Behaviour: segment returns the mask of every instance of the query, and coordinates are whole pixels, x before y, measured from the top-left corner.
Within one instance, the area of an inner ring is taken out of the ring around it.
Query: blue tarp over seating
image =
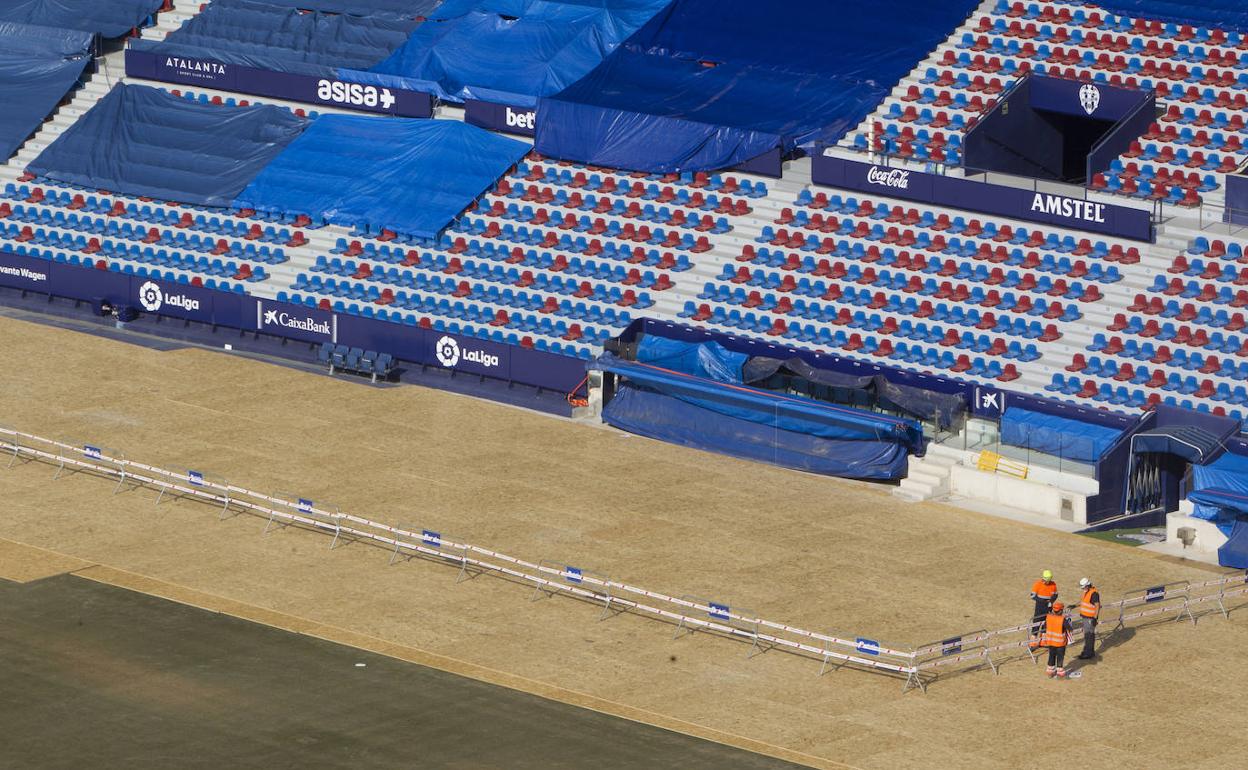
[[[1103,0],[1096,3],[1099,8],[1118,15],[1206,27],[1210,27],[1248,32],[1248,9],[1242,0]]]
[[[773,391],[780,389],[791,391],[799,381],[844,392],[838,395],[849,396],[848,390],[862,396],[853,400],[856,406],[876,405],[924,420],[931,420],[942,427],[950,426],[965,410],[965,401],[961,397],[891,383],[882,375],[854,376],[814,367],[798,357],[780,358],[756,356],[729,350],[717,342],[692,342],[667,338],[653,334],[642,334],[638,340],[634,360],[682,373],[726,383],[751,385]],[[763,385],[777,375],[787,378],[779,388]],[[826,400],[844,402],[850,399],[833,397]]]
[[[30,172],[64,182],[158,199],[210,206],[228,206],[253,177],[303,131],[307,122],[286,109],[272,106],[236,107],[198,103],[148,86],[119,84],[38,156],[28,167]]]
[[[743,367],[750,356],[728,350],[716,342],[693,343],[644,334],[638,344],[635,360],[674,371],[724,383],[741,384]]]
[[[915,422],[724,383],[608,356],[599,359],[599,367],[622,378],[619,388],[603,412],[604,420],[622,429],[675,443],[829,475],[876,479],[897,479],[905,474],[908,454],[921,448],[922,432]]]
[[[964,20],[978,4],[972,0],[933,3],[926,0],[840,0],[833,5],[815,0],[768,3],[752,0],[678,0],[630,38],[590,74],[557,95],[538,100],[537,148],[541,153],[570,160],[652,172],[707,170],[734,166],[778,147],[783,151],[821,141],[833,142],[868,115],[897,81]]]
[[[1006,410],[1001,421],[1001,439],[1002,443],[1060,457],[1067,460],[1089,464],[1096,463],[1105,451],[1118,438],[1122,431],[1077,420],[1011,407]]]
[[[302,11],[295,7],[281,7],[268,0],[216,0],[163,40],[133,40],[130,47],[163,55],[210,59],[224,63],[278,71],[331,75],[339,68],[367,68],[382,60],[404,43],[418,23],[415,18],[386,14],[371,16]]]
[[[332,223],[389,230],[431,240],[529,151],[529,145],[456,121],[396,119],[355,116],[325,115],[316,119],[308,129],[258,175],[236,200],[235,205],[265,211],[305,214]]]
[[[31,134],[35,132],[68,91],[77,83],[84,69],[91,59],[90,50],[93,38],[90,33],[0,21],[0,104],[0,160],[7,161]]]
[[[1196,465],[1192,467],[1192,490],[1187,496],[1195,505],[1194,516],[1217,522],[1224,532],[1229,534],[1232,524],[1237,518],[1248,514],[1248,457],[1227,452],[1208,465]]]
[[[449,102],[473,99],[523,106],[533,105],[537,97],[556,93],[587,74],[621,43],[672,0],[447,0],[416,30],[404,46],[370,70],[377,75],[400,79],[370,78],[353,72],[350,79],[429,92]]]
[[[1220,566],[1238,569],[1248,569],[1248,521],[1241,520],[1235,523],[1230,532],[1228,541],[1219,548],[1218,557]]]
[[[83,31],[107,38],[122,37],[132,29],[140,26],[163,5],[164,0],[6,0],[0,3],[0,21],[14,22]]]
[[[442,0],[264,0],[270,5],[331,13],[349,14],[361,16],[374,16],[385,14],[403,16],[411,18],[425,16],[439,6]]]

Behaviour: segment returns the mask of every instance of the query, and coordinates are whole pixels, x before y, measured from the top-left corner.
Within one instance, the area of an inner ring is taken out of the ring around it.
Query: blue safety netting
[[[428,92],[450,102],[474,99],[523,106],[534,105],[536,97],[556,93],[587,74],[625,39],[652,18],[672,0],[447,0],[415,31],[405,45],[371,69],[373,76],[350,73],[353,80]]]
[[[1097,425],[1078,420],[1011,407],[1003,415],[1001,421],[1001,440],[1003,444],[1024,448],[1081,463],[1096,463],[1123,431],[1119,429]]]
[[[91,58],[90,51],[93,38],[90,33],[72,30],[51,28],[8,22],[0,22],[0,104],[0,162],[7,161],[31,134],[35,132],[68,91],[74,87]]]
[[[321,117],[259,174],[235,201],[236,205],[264,211],[305,214],[332,223],[389,230],[422,238],[434,238],[529,151],[529,145],[456,121],[395,119],[355,116],[326,115]]]
[[[97,34],[107,38],[121,37],[134,28],[143,26],[163,4],[164,0],[4,0],[0,5],[0,21],[69,29]]]
[[[307,121],[286,109],[272,106],[237,107],[199,103],[146,86],[119,84],[50,145],[27,167],[30,172],[64,182],[128,194],[209,206],[228,206],[254,176],[303,131]]]
[[[404,43],[418,23],[415,18],[386,14],[363,16],[337,13],[305,12],[293,7],[283,7],[255,0],[216,0],[162,40],[135,40],[130,44],[133,49],[161,55],[211,59],[225,63],[277,71],[332,75],[339,68],[366,68],[382,60]]]
[[[905,477],[909,452],[904,444],[890,441],[839,440],[816,436],[708,409],[648,386],[630,381],[622,384],[602,412],[604,421],[623,430],[676,444],[820,474],[852,478],[891,480]]]
[[[1248,10],[1242,0],[1103,0],[1095,4],[1103,10],[1120,15],[1190,25],[1248,32]]]
[[[655,172],[706,170],[737,165],[778,147],[783,151],[822,141],[835,141],[869,114],[896,82],[964,20],[978,4],[972,0],[932,3],[927,0],[839,0],[832,9],[817,0],[765,3],[754,0],[678,0],[630,38],[591,73],[559,94],[538,100],[537,149],[544,154],[596,164]]]

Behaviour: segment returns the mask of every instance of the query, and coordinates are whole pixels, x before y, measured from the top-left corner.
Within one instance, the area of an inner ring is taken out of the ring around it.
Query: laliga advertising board
[[[213,322],[214,291],[195,286],[145,279],[132,281],[135,304],[145,312],[203,322]]]
[[[445,368],[505,379],[509,377],[511,361],[509,346],[491,341],[445,333],[435,333],[430,335],[432,346],[432,359],[439,365]]]

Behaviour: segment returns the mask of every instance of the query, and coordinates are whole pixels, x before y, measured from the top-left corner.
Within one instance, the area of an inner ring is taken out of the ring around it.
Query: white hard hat
[[[1087,577],[1083,577],[1079,582],[1080,587],[1086,588],[1092,584],[1091,580]]]

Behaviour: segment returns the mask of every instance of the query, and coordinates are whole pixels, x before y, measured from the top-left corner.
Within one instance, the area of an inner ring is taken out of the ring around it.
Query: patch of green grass
[[[1136,547],[1145,544],[1141,539],[1119,537],[1122,535],[1138,535],[1155,528],[1127,528],[1089,533],[1083,533],[1088,537],[1100,540],[1107,541],[1129,546]]]

